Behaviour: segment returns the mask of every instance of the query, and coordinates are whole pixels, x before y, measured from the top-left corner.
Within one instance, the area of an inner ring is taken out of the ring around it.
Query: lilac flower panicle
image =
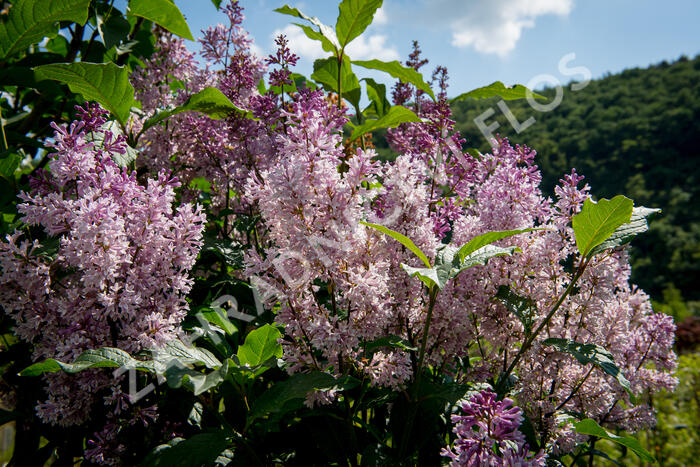
[[[18,210],[25,225],[40,227],[57,240],[58,248],[54,255],[44,253],[40,243],[16,232],[0,243],[0,304],[15,321],[16,335],[34,345],[33,360],[51,358],[71,362],[84,350],[110,346],[134,352],[156,346],[174,337],[189,307],[185,299],[192,285],[189,273],[199,252],[205,218],[199,206],[184,203],[174,208],[176,180],[163,171],[143,185],[138,182],[135,174],[117,166],[111,156],[125,148],[125,141],[102,134],[108,143],[98,150],[86,140],[87,132],[100,133],[105,112],[94,105],[88,105],[77,113],[87,121],[74,122],[66,127],[56,126],[54,149],[48,171],[42,172],[30,185],[38,189],[32,193],[21,192]],[[126,409],[121,397],[97,398],[104,389],[117,387],[122,380],[95,369],[74,375],[58,373],[46,375],[48,399],[37,406],[38,415],[46,422],[66,426],[81,424],[90,417],[91,408],[100,400],[117,415]],[[98,435],[86,454],[89,458],[110,464],[105,448],[115,434],[113,426]],[[112,451],[118,451],[118,442]]]

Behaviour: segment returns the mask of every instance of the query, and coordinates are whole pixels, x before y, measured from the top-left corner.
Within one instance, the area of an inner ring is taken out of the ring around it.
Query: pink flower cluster
[[[479,467],[483,466],[502,467],[514,466],[529,467],[542,467],[547,463],[543,450],[529,459],[529,448],[519,427],[523,419],[521,409],[513,406],[513,400],[506,398],[499,401],[495,393],[488,391],[481,391],[462,403],[461,408],[464,415],[452,415],[452,421],[455,425],[453,430],[457,437],[453,446],[443,450],[442,454],[452,459],[450,465],[456,467],[460,466]]]
[[[188,309],[185,298],[193,283],[188,274],[199,252],[205,217],[199,208],[185,203],[174,208],[176,180],[163,172],[143,185],[137,181],[136,174],[118,166],[112,158],[126,152],[125,138],[103,128],[105,111],[95,107],[82,108],[83,119],[65,127],[55,126],[54,154],[46,172],[32,182],[34,192],[20,194],[22,202],[17,208],[28,228],[24,234],[18,231],[0,243],[0,304],[16,323],[16,333],[21,339],[34,344],[34,360],[50,358],[71,362],[84,350],[110,346],[133,352],[155,346],[173,337]],[[95,401],[98,390],[114,382],[108,374],[85,372],[74,377],[58,373],[47,376],[49,398],[37,408],[44,421],[65,425],[81,423],[89,416],[89,408]],[[49,237],[43,244],[30,238],[42,228]]]

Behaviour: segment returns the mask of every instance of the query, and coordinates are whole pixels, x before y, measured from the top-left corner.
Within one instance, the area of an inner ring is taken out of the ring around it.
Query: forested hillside
[[[649,233],[635,239],[633,250],[633,280],[658,300],[678,300],[677,287],[686,301],[700,301],[700,212],[698,208],[700,148],[700,56],[691,60],[684,57],[673,63],[663,62],[646,69],[632,69],[591,82],[578,92],[566,86],[560,106],[547,113],[535,111],[525,100],[507,101],[508,107],[521,124],[533,116],[536,122],[518,134],[497,105],[497,100],[464,101],[453,104],[454,118],[469,147],[478,147],[482,152],[489,150],[489,144],[474,122],[475,118],[492,107],[496,113],[484,121],[488,125],[498,122],[500,126],[493,132],[508,137],[512,142],[526,144],[538,151],[537,162],[543,173],[543,189],[551,193],[559,178],[573,167],[586,178],[596,198],[625,194],[639,205],[662,208],[663,212],[653,222]],[[539,92],[552,101],[555,95],[555,88]]]

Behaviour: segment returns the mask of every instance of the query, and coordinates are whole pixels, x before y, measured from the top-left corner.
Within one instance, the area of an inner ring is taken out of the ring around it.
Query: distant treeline
[[[635,239],[633,249],[633,281],[658,300],[670,285],[680,290],[685,300],[700,301],[700,177],[700,55],[692,60],[684,57],[672,63],[664,62],[645,69],[634,68],[593,81],[577,92],[566,85],[560,105],[550,112],[538,112],[524,100],[508,101],[507,106],[521,125],[531,116],[536,122],[518,134],[497,105],[498,100],[464,101],[453,104],[454,119],[468,146],[488,151],[491,147],[473,120],[490,108],[496,111],[484,123],[501,125],[493,132],[535,149],[538,154],[536,160],[543,173],[542,189],[549,195],[563,174],[575,168],[591,186],[595,198],[624,194],[634,199],[637,205],[662,208],[663,212],[652,223],[650,232]],[[552,88],[540,92],[552,102],[557,91]]]

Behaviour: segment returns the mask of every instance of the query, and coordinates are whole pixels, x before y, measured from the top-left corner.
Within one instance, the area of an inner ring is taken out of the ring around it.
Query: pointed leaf
[[[341,48],[335,33],[331,27],[322,23],[317,17],[309,17],[296,8],[289,7],[288,5],[284,5],[283,7],[275,9],[274,11],[280,13],[304,19],[318,27],[320,32],[333,46],[336,52]]]
[[[113,63],[106,63],[102,64],[77,62],[42,65],[34,68],[37,79],[51,79],[67,84],[71,91],[82,95],[85,100],[96,101],[116,117],[119,122],[124,124],[128,118],[134,99],[134,89],[129,81],[129,71],[124,67],[117,66]]]
[[[422,281],[429,289],[435,286],[441,289],[444,287],[446,281],[441,279],[438,275],[437,269],[433,268],[417,268],[409,266],[401,262],[401,266],[406,272],[410,277],[415,277]]]
[[[601,199],[597,203],[586,198],[581,212],[573,217],[572,223],[578,250],[582,256],[589,256],[595,247],[603,243],[622,225],[630,222],[633,209],[633,201],[619,194],[611,200]]]
[[[88,8],[91,0],[19,0],[12,3],[6,19],[0,21],[0,60],[4,59],[27,48],[31,45],[39,42],[45,37],[55,37],[58,32],[58,21],[70,21],[83,25],[87,22],[88,14]]]
[[[608,431],[602,427],[593,419],[585,419],[574,423],[573,424],[576,432],[586,435],[595,436],[600,438],[609,440],[622,445],[630,449],[641,459],[646,462],[650,462],[655,463],[656,461],[652,455],[642,447],[637,439],[630,437],[625,437],[619,436]]]
[[[393,128],[403,123],[412,122],[421,122],[422,120],[412,111],[402,106],[393,106],[385,115],[375,120],[368,120],[362,125],[355,127],[350,138],[352,140],[356,139],[366,133],[374,131],[381,128]]]
[[[323,85],[326,90],[337,92],[339,91],[338,82],[338,60],[333,57],[325,59],[319,59],[314,62],[314,72],[311,76],[312,79]],[[340,71],[340,91],[343,97],[347,99],[354,107],[358,107],[361,94],[361,89],[356,75],[352,72],[351,63],[346,57],[342,63],[342,67]]]
[[[366,116],[373,116],[378,118],[387,114],[391,107],[391,104],[386,96],[386,87],[383,83],[378,83],[374,80],[370,78],[365,78],[361,81],[366,81],[366,90],[368,98],[370,101],[370,105],[362,112]]]
[[[167,110],[159,112],[147,120],[144,124],[144,130],[176,114],[183,112],[191,111],[204,113],[213,119],[221,119],[225,118],[233,113],[237,113],[246,118],[255,119],[250,111],[242,110],[234,104],[217,88],[209,87],[197,93],[191,95],[183,105]]]
[[[296,399],[304,399],[309,392],[320,390],[332,390],[330,389],[342,390],[349,389],[358,385],[359,381],[357,379],[347,376],[337,379],[328,373],[318,372],[311,373],[298,373],[291,376],[290,378],[277,383],[257,398],[249,413],[249,424],[255,419],[266,415],[270,413],[283,412],[286,404]]]
[[[544,99],[544,96],[535,93],[524,86],[517,84],[511,87],[506,87],[502,82],[498,81],[487,86],[481,87],[459,95],[451,100],[451,102],[455,102],[468,99],[466,98],[481,99],[496,97],[500,97],[505,100],[512,100],[525,98],[529,95],[535,98]]]
[[[250,367],[257,367],[273,357],[282,358],[282,347],[279,341],[282,336],[279,330],[275,327],[269,324],[265,324],[264,326],[252,331],[246,336],[244,344],[239,347],[237,352],[237,356],[241,365],[246,365]]]
[[[307,25],[296,23],[292,23],[294,24],[302,29],[306,36],[313,40],[320,41],[322,46],[323,50],[327,52],[335,52],[336,48],[330,40],[320,32]]]
[[[412,84],[418,89],[423,91],[429,95],[435,101],[435,96],[429,84],[425,82],[421,73],[410,67],[406,67],[397,61],[386,62],[375,59],[372,60],[362,61],[352,61],[353,64],[366,68],[382,71],[388,73],[393,77],[399,79],[404,82]]]
[[[506,247],[504,248],[492,245],[486,245],[471,253],[464,257],[461,264],[460,272],[465,269],[469,268],[476,265],[486,265],[489,259],[500,256],[511,255],[516,252],[521,252],[520,248],[513,246]]]
[[[379,224],[375,224],[362,221],[360,223],[366,226],[370,227],[379,231],[393,238],[399,242],[411,251],[428,267],[431,267],[430,262],[426,255],[407,237],[399,233]]]
[[[127,12],[128,15],[141,17],[154,22],[172,33],[185,39],[194,40],[186,21],[180,10],[175,4],[168,0],[130,0]]]
[[[161,347],[152,350],[154,356],[154,360],[167,366],[176,361],[184,365],[197,364],[201,364],[211,369],[218,369],[222,364],[212,353],[205,349],[200,347],[195,347],[187,344],[178,339],[174,339],[164,343]]]
[[[129,369],[138,369],[146,371],[153,371],[153,366],[151,362],[145,362],[137,360],[121,349],[108,347],[100,349],[88,350],[79,355],[73,363],[66,363],[50,358],[38,363],[32,365],[20,372],[20,376],[36,376],[45,373],[51,373],[62,371],[69,373],[76,373],[87,369],[96,368],[114,368],[123,367]]]
[[[561,338],[548,338],[541,343],[544,345],[552,345],[560,351],[567,353],[573,356],[583,365],[591,363],[599,367],[606,373],[614,377],[618,382],[626,391],[632,400],[634,400],[634,394],[632,393],[630,383],[615,363],[613,355],[603,347],[592,343],[584,344]]]
[[[502,231],[493,231],[478,235],[459,248],[458,253],[459,257],[463,261],[465,257],[469,255],[484,246],[494,242],[514,235],[534,231],[539,229],[527,228],[529,229],[525,229]]]
[[[382,0],[343,0],[339,6],[339,13],[336,24],[336,30],[337,38],[343,50],[349,43],[360,35],[371,24],[376,10],[382,6]]]
[[[630,242],[635,236],[648,230],[648,226],[647,217],[662,210],[643,207],[635,207],[632,211],[630,221],[618,227],[608,239],[599,245],[595,247],[591,253],[593,255],[600,253],[608,249],[620,246]]]

